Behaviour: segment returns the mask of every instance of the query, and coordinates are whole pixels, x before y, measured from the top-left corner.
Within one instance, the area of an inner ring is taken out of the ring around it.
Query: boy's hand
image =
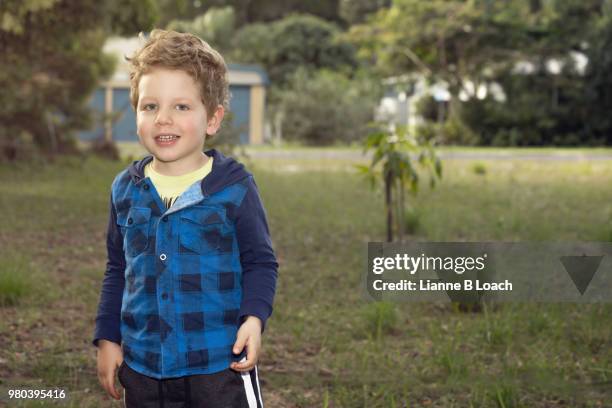
[[[237,339],[234,345],[233,350],[234,354],[239,354],[246,345],[247,349],[247,360],[239,363],[235,362],[231,364],[230,368],[241,372],[247,372],[254,368],[258,360],[261,347],[261,339],[262,323],[260,319],[254,316],[249,316],[240,327],[237,334]]]
[[[121,397],[115,386],[115,373],[123,361],[123,354],[120,346],[113,342],[106,340],[98,340],[97,365],[97,371],[99,382],[109,395],[115,399],[119,400]]]

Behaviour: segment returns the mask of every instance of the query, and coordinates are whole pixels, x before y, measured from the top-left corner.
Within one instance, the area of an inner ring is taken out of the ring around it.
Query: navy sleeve
[[[266,321],[271,314],[276,285],[278,264],[273,250],[265,212],[257,187],[252,176],[250,176],[247,183],[248,190],[236,212],[235,225],[242,269],[242,291],[243,295],[239,314],[240,322],[250,315],[258,317],[262,322],[262,334],[265,328]]]
[[[98,308],[93,344],[97,346],[100,339],[108,340],[121,345],[120,321],[120,317],[122,302],[122,297],[125,284],[125,280],[124,273],[126,265],[123,249],[123,238],[116,222],[117,215],[111,197],[108,226],[107,229],[107,261],[105,274],[102,286],[100,300]]]

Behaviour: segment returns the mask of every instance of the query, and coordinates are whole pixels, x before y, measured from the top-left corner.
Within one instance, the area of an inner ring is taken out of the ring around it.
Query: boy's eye
[[[150,103],[151,104],[146,104],[142,106],[142,110],[147,111],[151,111],[156,109],[158,105],[154,104]],[[190,109],[188,105],[184,104],[178,104],[175,109],[183,111],[188,110]]]

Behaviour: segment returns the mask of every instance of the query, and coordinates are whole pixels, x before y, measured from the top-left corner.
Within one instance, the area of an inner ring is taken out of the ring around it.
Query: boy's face
[[[208,118],[205,107],[201,100],[198,84],[193,79],[190,75],[183,71],[156,67],[141,77],[138,87],[139,95],[137,110],[137,132],[140,140],[144,147],[158,160],[165,163],[176,163],[179,167],[199,162],[202,157],[202,150],[206,134],[214,134],[218,129],[223,117],[223,108],[219,106],[212,117]]]

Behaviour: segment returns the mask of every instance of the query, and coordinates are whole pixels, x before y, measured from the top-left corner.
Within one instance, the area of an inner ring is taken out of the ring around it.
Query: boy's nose
[[[159,125],[168,124],[172,122],[171,115],[167,112],[164,110],[159,110],[155,120],[155,123]]]

